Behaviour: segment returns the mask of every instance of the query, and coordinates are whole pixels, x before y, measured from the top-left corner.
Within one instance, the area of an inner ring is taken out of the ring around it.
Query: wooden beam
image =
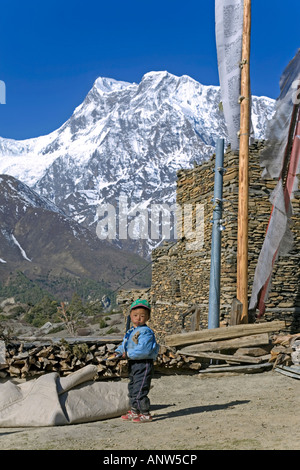
[[[261,334],[253,335],[241,337],[220,341],[206,342],[184,347],[180,349],[180,352],[184,354],[190,354],[192,355],[200,352],[211,351],[217,351],[235,349],[242,347],[261,346],[269,344],[269,333],[263,333]]]
[[[165,338],[165,344],[168,346],[181,346],[191,344],[197,344],[197,343],[213,341],[224,339],[234,338],[267,332],[276,332],[285,328],[285,321],[272,321],[272,322],[249,324],[244,324],[213,329],[209,329],[167,336]]]
[[[294,366],[294,369],[293,367],[283,366],[282,365],[275,367],[275,369],[274,370],[290,377],[295,378],[300,380],[300,366]]]
[[[236,325],[241,323],[242,313],[243,309],[243,305],[242,304],[238,299],[234,298],[232,303],[231,312],[230,322],[230,326]]]
[[[250,103],[251,99],[250,80],[250,46],[251,24],[251,0],[244,0],[243,40],[242,49],[241,76],[241,107],[240,130],[239,172],[239,191],[238,214],[238,228],[237,251],[237,299],[241,302],[243,307],[241,319],[241,323],[248,323],[248,214],[249,206],[248,202],[249,196],[249,148],[250,126]]]
[[[256,364],[240,365],[236,365],[226,366],[222,367],[222,365],[218,367],[213,367],[211,366],[205,369],[197,371],[200,374],[223,373],[254,373],[266,370],[272,369],[273,367],[271,363],[265,362],[267,363]]]
[[[238,363],[242,363],[257,364],[262,362],[262,359],[259,357],[253,357],[242,355],[232,355],[220,353],[210,352],[200,352],[196,354],[190,354],[193,357],[197,357],[205,359],[221,360],[234,363],[236,362]]]

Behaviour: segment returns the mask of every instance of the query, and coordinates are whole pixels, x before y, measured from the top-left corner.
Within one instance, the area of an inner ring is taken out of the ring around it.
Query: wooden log
[[[24,378],[27,376],[30,368],[30,366],[27,360],[21,370],[21,377]]]
[[[269,352],[265,349],[267,348],[257,347],[246,347],[248,348],[242,347],[244,348],[238,348],[236,352],[233,354],[238,355],[245,355],[255,357],[260,357],[265,355]]]
[[[194,313],[192,314],[191,321],[191,330],[194,331],[199,331],[200,327],[200,314],[201,312],[199,307],[197,308],[196,308]]]
[[[285,321],[272,321],[272,322],[249,324],[242,324],[229,327],[203,330],[193,332],[171,335],[165,337],[165,344],[169,346],[176,346],[200,343],[223,339],[235,338],[255,334],[266,332],[273,332],[281,330],[285,327]]]
[[[10,366],[9,369],[9,374],[12,376],[18,376],[22,373],[21,372],[19,368],[14,366]]]
[[[220,366],[213,368],[214,367],[209,367],[205,369],[199,371],[199,374],[220,373],[255,373],[263,371],[272,369],[272,364],[268,363],[263,363],[259,364],[238,365],[234,366],[223,366],[225,367]]]
[[[235,349],[242,347],[258,346],[269,345],[269,337],[268,333],[263,333],[261,334],[235,338],[227,340],[211,342],[206,342],[189,346],[184,347],[179,350],[183,354],[187,353],[191,353],[191,354],[203,351],[217,351]]]
[[[251,107],[250,103],[251,99],[250,80],[250,53],[251,19],[251,0],[244,0],[243,21],[242,57],[241,72],[241,99],[240,122],[240,137],[239,160],[239,182],[238,205],[238,227],[237,250],[237,297],[241,302],[243,307],[241,321],[244,325],[248,323],[248,228],[249,206],[249,147]]]
[[[50,346],[45,348],[40,350],[40,351],[35,354],[38,357],[48,357],[52,351],[52,347]]]
[[[286,366],[276,366],[274,370],[290,377],[295,378],[300,380],[300,366],[294,366],[290,367]]]
[[[190,363],[189,369],[192,370],[199,371],[201,368],[201,363],[192,363],[191,365]]]
[[[200,352],[197,354],[193,354],[193,356],[202,358],[218,360],[222,360],[226,361],[243,363],[256,364],[260,363],[262,361],[260,357],[256,357],[237,355],[231,355],[219,353],[209,352]]]
[[[63,370],[70,370],[72,369],[70,364],[69,364],[65,361],[61,361],[60,364],[60,369]]]
[[[61,350],[60,351],[58,355],[57,353],[57,357],[61,358],[62,359],[68,359],[71,355],[70,351],[68,351],[63,349]]]
[[[37,377],[48,372],[56,371],[63,376],[75,371],[85,366],[87,362],[97,364],[98,368],[99,379],[115,377],[126,377],[128,374],[128,366],[127,361],[117,361],[112,354],[117,346],[111,342],[104,345],[92,344],[88,348],[84,347],[80,356],[76,355],[72,347],[65,349],[65,345],[53,345],[45,344],[37,346],[33,344],[9,346],[7,350],[7,369],[6,373],[10,375],[16,375],[22,378],[31,377]],[[156,368],[162,372],[167,369],[169,373],[194,373],[201,369],[202,365],[208,361],[206,357],[197,357],[194,353],[190,354],[185,354],[171,347],[165,345],[161,345],[158,357],[156,363]],[[255,346],[257,343],[257,337],[260,337],[260,342],[269,342],[269,337],[266,332],[264,335],[250,335]],[[225,341],[218,341],[214,344],[227,343],[235,338]],[[231,360],[236,364],[237,358],[229,357],[227,363]],[[240,337],[235,339],[240,342]]]

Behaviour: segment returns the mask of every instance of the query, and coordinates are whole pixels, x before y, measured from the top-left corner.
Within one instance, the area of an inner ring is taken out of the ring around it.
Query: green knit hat
[[[141,307],[147,309],[149,313],[149,317],[150,316],[151,308],[150,304],[147,300],[141,299],[137,299],[131,304],[130,311],[136,308]]]

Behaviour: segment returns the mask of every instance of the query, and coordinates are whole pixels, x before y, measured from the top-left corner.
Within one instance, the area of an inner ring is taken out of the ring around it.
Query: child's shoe
[[[150,422],[152,421],[152,417],[149,412],[148,414],[141,414],[137,417],[133,419],[133,422]]]
[[[129,410],[126,414],[121,416],[121,419],[126,421],[130,421],[134,419],[138,419],[140,415],[139,414],[139,413],[132,410]]]

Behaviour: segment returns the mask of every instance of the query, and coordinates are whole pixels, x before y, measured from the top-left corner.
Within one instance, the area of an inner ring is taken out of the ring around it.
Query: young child
[[[135,422],[149,422],[153,419],[150,413],[150,402],[148,395],[153,374],[154,368],[153,363],[158,354],[159,346],[156,341],[154,333],[146,324],[150,317],[151,308],[149,302],[145,300],[138,299],[130,306],[130,318],[133,326],[126,333],[120,346],[116,349],[115,353],[123,357],[128,359],[129,382],[128,387],[128,394],[131,408],[126,415],[120,416],[124,420],[129,420]]]

